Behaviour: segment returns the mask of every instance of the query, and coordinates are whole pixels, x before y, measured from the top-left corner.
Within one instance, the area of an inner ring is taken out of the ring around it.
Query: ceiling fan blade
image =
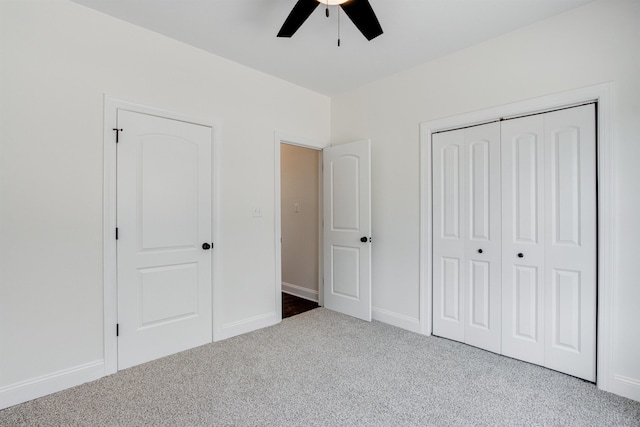
[[[361,32],[369,41],[384,33],[377,18],[368,0],[352,0],[340,5],[347,15]]]
[[[311,14],[320,3],[316,0],[298,0],[298,1],[288,16],[276,37],[292,37],[294,33],[295,33]]]

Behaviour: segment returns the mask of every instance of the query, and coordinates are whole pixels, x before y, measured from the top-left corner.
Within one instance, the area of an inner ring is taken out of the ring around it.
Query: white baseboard
[[[404,329],[408,330],[412,332],[420,333],[420,323],[419,319],[414,318],[403,315],[386,310],[378,308],[372,307],[372,319],[379,321]]]
[[[291,284],[286,282],[282,282],[282,292],[315,302],[318,302],[318,291],[315,291],[308,288],[297,285]]]
[[[216,337],[215,341],[219,341],[256,330],[277,324],[281,321],[281,314],[279,317],[275,312],[272,312],[242,320],[225,324],[222,328],[220,334]]]
[[[104,376],[104,360],[99,360],[42,376],[28,380],[6,386],[0,388],[0,410],[11,406],[31,400],[88,382],[96,380]]]
[[[636,401],[640,401],[640,380],[619,375],[614,375],[613,382],[611,390],[613,393]]]

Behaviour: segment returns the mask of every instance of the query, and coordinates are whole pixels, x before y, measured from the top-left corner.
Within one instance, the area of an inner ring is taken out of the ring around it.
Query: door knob
[[[519,253],[516,255],[520,258],[523,258],[524,257],[523,253]]]
[[[483,253],[483,250],[482,249],[478,249],[478,251],[477,252],[481,254]]]
[[[211,247],[212,246],[208,243],[203,243],[202,245],[202,249],[207,250],[209,250]]]
[[[364,236],[360,238],[360,241],[364,243],[366,243],[368,239],[366,239],[368,238]]]

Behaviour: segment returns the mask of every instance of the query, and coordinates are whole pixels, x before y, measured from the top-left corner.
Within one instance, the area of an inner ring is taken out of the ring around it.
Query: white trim
[[[0,410],[18,404],[73,387],[80,385],[84,383],[96,380],[104,376],[104,360],[99,360],[70,368],[17,383],[6,386],[0,388]]]
[[[620,375],[614,375],[613,382],[611,389],[611,392],[625,397],[640,402],[640,382],[639,380]]]
[[[323,240],[324,232],[323,228],[324,226],[324,199],[323,184],[324,180],[323,175],[324,171],[323,162],[323,156],[322,153],[318,156],[318,208],[319,211],[318,216],[319,221],[318,232],[318,296],[318,303],[320,306],[324,306],[324,238]]]
[[[318,299],[319,292],[305,287],[285,282],[282,282],[282,292],[317,303]]]
[[[421,176],[420,255],[420,332],[428,336],[432,333],[431,315],[432,270],[431,201],[431,136],[434,132],[493,120],[503,117],[544,111],[594,100],[598,101],[597,137],[598,187],[598,299],[597,386],[601,389],[615,392],[613,385],[614,359],[612,354],[614,323],[612,314],[617,291],[615,276],[615,238],[616,234],[614,209],[616,205],[616,196],[614,184],[614,171],[613,99],[614,89],[613,82],[596,85],[459,115],[425,122],[420,125]]]
[[[420,126],[420,135],[421,139],[420,148],[420,226],[419,233],[420,237],[419,252],[419,313],[420,333],[429,336],[432,331],[432,294],[431,287],[432,265],[432,237],[431,233],[432,215],[432,202],[431,147],[431,132],[428,127],[430,123],[422,123]],[[424,141],[426,137],[428,142]]]
[[[216,341],[227,339],[232,337],[250,332],[277,324],[281,321],[281,311],[279,312],[272,312],[237,321],[225,324],[222,328],[221,332],[217,338]]]
[[[320,151],[330,144],[301,137],[295,136],[277,131],[274,131],[274,185],[275,189],[274,206],[274,231],[275,253],[275,301],[276,313],[282,321],[282,301],[281,297],[282,289],[282,251],[281,238],[282,234],[281,215],[281,143],[313,149]],[[319,203],[319,221],[320,221],[318,233],[319,249],[319,275],[318,286],[319,290],[318,297],[319,304],[322,305],[323,297],[323,251],[322,228],[323,208],[322,203]],[[319,174],[319,198],[322,202],[322,176]],[[320,156],[320,171],[322,171],[322,156]]]
[[[618,288],[617,284],[615,259],[617,228],[614,211],[617,204],[617,199],[614,173],[616,169],[614,147],[614,83],[607,83],[593,88],[594,91],[598,90],[597,154],[598,196],[598,312],[597,331],[597,387],[607,391],[612,391],[612,380],[614,373],[614,359],[613,355],[615,323],[613,315]]]
[[[212,342],[222,332],[215,329],[220,323],[219,316],[223,309],[219,296],[222,290],[218,289],[220,282],[220,262],[218,261],[220,252],[219,201],[219,162],[218,149],[221,127],[218,121],[205,118],[201,118],[133,103],[118,99],[112,98],[105,94],[104,99],[104,122],[103,139],[104,161],[103,242],[104,308],[104,376],[117,372],[117,338],[115,334],[117,319],[117,261],[116,242],[114,236],[116,221],[116,149],[114,128],[117,122],[117,113],[119,109],[187,122],[212,128],[212,241],[214,245],[212,264]]]
[[[213,245],[212,272],[212,323],[212,341],[219,341],[218,337],[221,331],[220,325],[223,325],[224,301],[222,289],[223,277],[222,272],[224,268],[221,258],[224,248],[222,244],[220,243],[224,241],[222,234],[224,229],[221,226],[221,189],[223,188],[221,182],[221,151],[222,131],[223,127],[221,121],[216,120],[209,122],[212,127],[213,140],[212,143],[212,211],[212,241]]]
[[[319,141],[307,138],[281,132],[275,131],[274,135],[274,139],[280,143],[280,142],[301,147],[315,149],[320,151],[329,146],[328,142]]]
[[[103,150],[104,161],[103,220],[103,262],[104,322],[103,326],[104,350],[104,375],[109,375],[117,372],[117,339],[114,328],[117,323],[117,257],[116,242],[114,238],[114,231],[116,227],[116,196],[117,180],[116,171],[117,157],[115,143],[114,127],[117,122],[117,110],[119,103],[105,95],[104,99]]]
[[[282,289],[282,238],[281,215],[281,153],[280,146],[282,137],[277,131],[274,134],[274,236],[275,252],[274,256],[275,270],[275,287],[274,291],[275,305],[275,309],[278,314],[278,321],[282,321],[282,299],[281,295]]]
[[[379,308],[372,307],[372,320],[378,321],[416,333],[420,333],[421,331],[420,319],[414,318]]]

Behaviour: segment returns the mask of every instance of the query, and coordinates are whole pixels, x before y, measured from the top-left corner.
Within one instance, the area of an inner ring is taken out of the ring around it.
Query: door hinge
[[[112,130],[116,132],[116,143],[120,142],[119,141],[119,133],[124,130],[123,129],[113,128]]]
[[[119,334],[119,324],[116,324],[116,335],[118,338]]]
[[[117,227],[116,226],[115,233],[115,239],[118,240],[119,236],[119,232]]]

